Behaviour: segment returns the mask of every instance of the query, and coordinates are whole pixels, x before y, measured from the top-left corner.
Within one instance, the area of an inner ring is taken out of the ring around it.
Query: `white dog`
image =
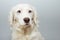
[[[36,10],[34,9],[35,8],[28,4],[19,4],[14,7],[13,8],[10,13],[9,19],[10,25],[11,23],[12,36],[12,40],[43,40],[43,39],[40,33],[37,28],[38,28],[37,25],[38,24],[37,21]]]

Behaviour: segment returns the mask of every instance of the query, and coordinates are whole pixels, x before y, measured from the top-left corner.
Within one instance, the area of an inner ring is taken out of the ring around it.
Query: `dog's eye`
[[[21,13],[21,10],[18,10],[17,13]]]
[[[30,10],[27,12],[31,13],[33,11]]]

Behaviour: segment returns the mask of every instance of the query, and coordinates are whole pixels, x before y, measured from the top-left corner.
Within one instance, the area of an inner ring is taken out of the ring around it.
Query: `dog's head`
[[[17,6],[13,7],[10,13],[9,20],[11,25],[15,27],[16,25],[16,27],[25,26],[23,27],[27,26],[31,26],[35,25],[36,26],[37,25],[37,21],[36,10],[34,9],[35,8],[28,4],[18,4],[20,5],[15,5]]]

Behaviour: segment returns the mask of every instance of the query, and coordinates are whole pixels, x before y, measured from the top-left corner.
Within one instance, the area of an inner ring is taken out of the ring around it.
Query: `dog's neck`
[[[32,34],[30,33],[34,30],[30,27],[26,27],[24,28],[20,28],[20,31],[16,30],[15,32],[22,35],[27,35]]]
[[[31,31],[37,31],[37,29],[35,28],[32,29],[31,27],[25,27],[27,28],[22,28],[21,31],[16,30],[15,32],[18,34],[25,35],[29,35],[33,32]]]
[[[32,28],[30,27],[25,27],[27,28],[22,28],[23,34],[26,35],[31,33],[32,32]]]

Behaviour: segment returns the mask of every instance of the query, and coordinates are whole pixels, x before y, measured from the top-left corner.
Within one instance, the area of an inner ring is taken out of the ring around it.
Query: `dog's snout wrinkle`
[[[27,23],[29,23],[30,19],[26,17],[25,19],[24,17],[24,22]]]

